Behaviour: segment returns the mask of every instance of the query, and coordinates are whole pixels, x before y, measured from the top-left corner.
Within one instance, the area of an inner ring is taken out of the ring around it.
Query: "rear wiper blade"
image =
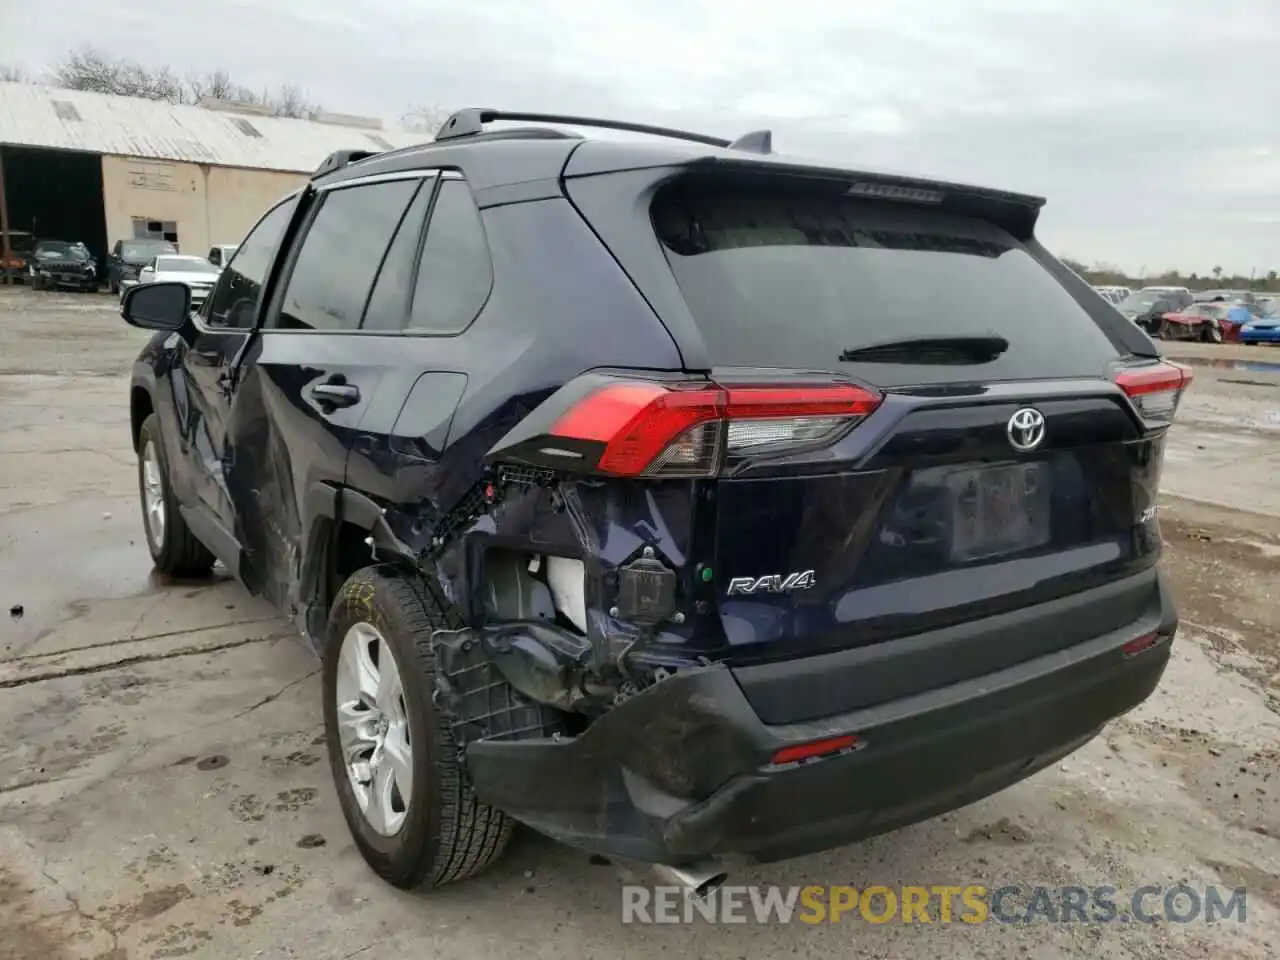
[[[887,341],[843,351],[838,359],[846,361],[939,365],[953,364],[958,365],[979,364],[993,361],[1009,349],[1010,343],[1000,335],[938,336],[925,336]]]

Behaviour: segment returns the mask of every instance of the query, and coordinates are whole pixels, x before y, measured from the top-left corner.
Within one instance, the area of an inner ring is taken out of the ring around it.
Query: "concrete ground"
[[[1197,363],[1197,381],[1171,434],[1161,509],[1168,561],[1184,621],[1166,677],[1155,697],[1074,756],[1003,793],[949,815],[841,851],[735,873],[734,882],[792,884],[1112,885],[1127,894],[1143,884],[1247,886],[1247,921],[1203,924],[868,925],[623,926],[618,875],[574,851],[524,833],[497,867],[483,877],[431,895],[402,894],[380,882],[362,865],[340,816],[323,756],[317,665],[279,617],[227,579],[171,584],[151,572],[142,532],[127,425],[127,369],[145,336],[124,326],[110,298],[0,289],[0,959],[244,957],[655,957],[669,953],[716,958],[844,955],[990,957],[1268,957],[1280,935],[1280,775],[1280,602],[1280,367],[1280,350],[1180,345],[1175,352]]]

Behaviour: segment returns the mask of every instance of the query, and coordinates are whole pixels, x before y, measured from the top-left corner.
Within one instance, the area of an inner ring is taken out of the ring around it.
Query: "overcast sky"
[[[37,16],[40,6],[0,0],[0,61],[41,67],[80,43],[185,71],[226,67],[239,82],[256,87],[293,82],[331,110],[394,117],[414,102],[605,115],[731,135],[765,125],[775,130],[775,149],[1024,190],[1048,197],[1040,234],[1059,254],[1128,267],[1280,271],[1280,0],[771,0],[363,0],[225,0],[167,5],[59,0],[56,16]]]

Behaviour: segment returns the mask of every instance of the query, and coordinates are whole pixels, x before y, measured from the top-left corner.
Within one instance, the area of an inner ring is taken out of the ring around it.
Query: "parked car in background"
[[[1128,296],[1118,307],[1121,313],[1151,335],[1158,334],[1161,321],[1167,313],[1174,312],[1191,305],[1192,299],[1189,291],[1180,291],[1176,288],[1144,288]]]
[[[1239,339],[1241,343],[1258,344],[1269,344],[1280,343],[1280,298],[1270,298],[1264,306],[1262,315],[1254,318],[1242,326],[1239,332]]]
[[[1156,293],[1173,297],[1180,307],[1194,302],[1194,297],[1191,291],[1186,286],[1174,286],[1148,285],[1140,288],[1139,293]]]
[[[1194,295],[1194,299],[1198,302],[1229,301],[1237,301],[1253,305],[1257,300],[1256,295],[1251,291],[1245,290],[1215,289],[1213,290],[1197,291]]]
[[[1252,317],[1242,304],[1213,302],[1209,303],[1195,303],[1180,310],[1165,313],[1160,321],[1157,332],[1160,338],[1166,340],[1198,339],[1208,342],[1232,342],[1238,339],[1240,329]]]
[[[1124,301],[1132,292],[1130,288],[1122,286],[1108,285],[1100,285],[1093,287],[1098,293],[1114,305],[1118,305]]]
[[[158,257],[140,271],[138,283],[165,282],[180,282],[186,284],[190,291],[192,308],[197,309],[203,305],[219,275],[220,270],[204,258],[184,255],[166,255]]]
[[[0,278],[6,269],[11,278],[20,282],[28,282],[28,261],[34,245],[34,236],[26,231],[10,230],[8,234],[9,249],[7,257],[4,250],[0,248]]]
[[[33,287],[37,289],[67,288],[93,292],[97,290],[99,279],[96,261],[86,246],[82,242],[42,239],[36,241],[31,254],[27,261],[27,276]]]
[[[219,244],[213,246],[210,250],[206,259],[220,270],[225,267],[227,263],[235,253],[238,248],[237,244]]]
[[[144,267],[153,262],[156,257],[162,255],[176,255],[179,251],[175,244],[169,241],[157,239],[137,239],[133,240],[117,241],[108,257],[106,276],[109,289],[113,293],[117,293],[137,282],[139,274]]]

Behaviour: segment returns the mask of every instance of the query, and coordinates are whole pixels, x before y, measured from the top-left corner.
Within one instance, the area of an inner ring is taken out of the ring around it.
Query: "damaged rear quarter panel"
[[[359,336],[358,347],[396,370],[387,379],[388,394],[406,397],[402,404],[381,404],[361,421],[349,463],[347,484],[379,505],[393,533],[416,553],[430,553],[441,526],[486,476],[485,455],[503,436],[563,384],[587,371],[624,362],[643,369],[678,370],[682,364],[673,340],[617,264],[567,201],[560,197],[483,209],[482,215],[495,275],[491,295],[477,319],[461,334],[446,336]],[[476,572],[467,564],[482,540],[613,563],[647,536],[665,536],[673,557],[683,557],[688,547],[679,530],[684,520],[671,521],[672,507],[647,499],[638,486],[633,503],[601,502],[595,493],[580,494],[593,530],[579,529],[553,506],[551,491],[541,488],[512,489],[504,502],[477,521],[438,557],[443,588],[468,614],[475,615]]]

